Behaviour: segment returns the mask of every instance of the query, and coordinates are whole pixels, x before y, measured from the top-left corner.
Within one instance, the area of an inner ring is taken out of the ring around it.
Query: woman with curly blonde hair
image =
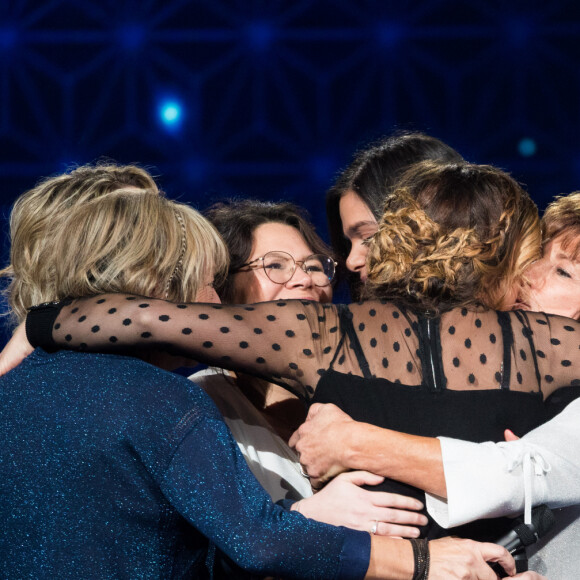
[[[506,173],[491,166],[467,164],[442,164],[426,161],[414,166],[405,173],[397,188],[385,198],[384,212],[376,234],[369,242],[368,277],[364,296],[401,301],[409,305],[436,312],[442,312],[458,306],[467,307],[482,305],[499,310],[513,309],[524,285],[524,271],[540,256],[541,232],[537,208],[526,192]]]
[[[526,193],[505,172],[486,166],[458,163],[439,166],[419,166],[406,175],[386,207],[383,231],[370,241],[371,259],[369,264],[379,299],[346,306],[299,300],[280,300],[248,306],[189,305],[183,310],[159,300],[146,300],[147,307],[139,308],[122,295],[107,295],[104,307],[94,297],[44,309],[28,319],[28,332],[34,344],[56,343],[70,348],[119,349],[128,344],[161,348],[171,344],[177,351],[210,364],[250,373],[285,386],[308,401],[334,402],[356,420],[409,433],[430,436],[445,435],[474,441],[501,440],[506,427],[523,434],[545,420],[543,398],[559,387],[580,382],[579,324],[564,318],[521,312],[501,312],[490,308],[509,304],[519,292],[526,264],[540,253],[539,215]],[[482,538],[497,538],[504,529],[495,521],[482,529],[447,532]],[[90,326],[77,323],[78,314],[102,322],[98,333],[90,333]],[[420,496],[416,489],[389,482],[389,490]],[[443,533],[433,525],[426,533],[431,537]],[[394,263],[383,270],[381,254]],[[120,322],[127,317],[133,323],[125,328]],[[112,317],[105,314],[111,306],[117,309]],[[393,238],[386,233],[393,219]],[[417,205],[407,204],[412,192]],[[59,325],[47,335],[41,329],[53,327]],[[371,521],[368,530],[377,529]],[[112,334],[117,342],[108,343]]]

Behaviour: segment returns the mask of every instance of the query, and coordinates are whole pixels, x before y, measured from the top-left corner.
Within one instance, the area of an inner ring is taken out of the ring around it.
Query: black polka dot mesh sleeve
[[[392,303],[372,302],[340,306],[297,300],[268,302],[251,305],[179,304],[134,296],[113,294],[67,301],[56,306],[45,306],[29,314],[27,330],[33,346],[134,354],[146,351],[163,351],[213,365],[248,373],[282,385],[303,397],[310,398],[321,376],[332,366],[336,371],[359,376],[383,378],[391,382],[414,386],[434,380],[452,390],[483,390],[503,388],[526,392],[540,392],[546,397],[559,387],[580,385],[580,323],[563,317],[521,311],[502,313],[486,310],[455,309],[434,320],[437,326],[436,344],[428,351],[425,317]],[[53,310],[51,322],[44,327],[42,311]],[[344,328],[345,313],[349,323],[350,335]]]
[[[279,382],[302,396],[310,396],[321,372],[328,366],[340,339],[337,311],[334,306],[306,301],[281,301],[239,306],[224,306],[217,304],[175,304],[153,299],[117,294],[68,301],[61,309],[52,329],[52,338],[61,347],[87,351],[131,353],[142,351],[161,351],[194,359],[204,363],[245,372]],[[37,345],[46,347],[49,340],[47,335],[44,339],[36,339]],[[34,326],[34,310],[29,315],[28,326]]]

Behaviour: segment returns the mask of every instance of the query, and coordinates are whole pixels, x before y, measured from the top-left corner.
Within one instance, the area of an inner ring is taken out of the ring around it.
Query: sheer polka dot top
[[[312,395],[320,378],[331,366],[337,371],[362,376],[373,376],[408,385],[419,385],[429,381],[433,374],[429,366],[440,363],[445,388],[454,390],[507,388],[525,392],[541,392],[546,397],[558,387],[580,384],[580,323],[566,318],[522,311],[503,313],[457,309],[432,320],[391,303],[371,302],[340,306],[297,300],[269,302],[251,305],[175,304],[159,300],[117,294],[66,301],[32,309],[27,321],[27,331],[34,346],[69,348],[80,350],[131,353],[145,349],[166,351],[213,365],[249,373],[283,385],[306,398]],[[353,340],[345,334],[344,316],[350,319],[356,335]],[[363,369],[357,351],[357,339],[369,369]],[[436,342],[428,346],[436,329]]]

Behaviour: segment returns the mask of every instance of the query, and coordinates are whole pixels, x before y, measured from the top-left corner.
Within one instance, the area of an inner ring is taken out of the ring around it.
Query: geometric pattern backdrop
[[[138,162],[151,168],[168,194],[202,209],[216,199],[232,195],[291,200],[306,207],[326,237],[323,198],[336,172],[348,162],[354,150],[368,141],[400,129],[421,130],[441,138],[460,151],[469,161],[498,164],[524,183],[541,208],[553,195],[580,189],[580,3],[576,0],[547,2],[488,0],[375,0],[226,0],[1,0],[0,11],[0,200],[5,218],[14,199],[40,177],[62,171],[68,166],[108,157],[120,162]]]

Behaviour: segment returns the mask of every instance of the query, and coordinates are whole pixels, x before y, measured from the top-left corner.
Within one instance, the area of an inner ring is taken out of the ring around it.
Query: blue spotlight
[[[537,148],[535,140],[531,138],[526,137],[521,139],[518,144],[518,150],[521,156],[526,157],[530,157],[535,155]]]
[[[517,48],[525,48],[530,42],[535,32],[533,22],[527,18],[523,17],[519,18],[508,19],[505,24],[509,41]]]
[[[164,101],[159,108],[159,113],[161,121],[166,127],[171,129],[179,127],[182,117],[182,107],[177,101],[171,100],[173,101]]]
[[[394,21],[390,22],[380,23],[376,28],[376,37],[378,44],[386,48],[393,48],[403,40],[405,33],[404,26],[398,22]]]

